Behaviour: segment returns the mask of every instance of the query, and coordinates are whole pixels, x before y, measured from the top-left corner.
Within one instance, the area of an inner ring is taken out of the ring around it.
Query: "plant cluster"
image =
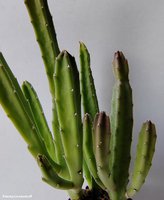
[[[132,137],[133,119],[133,114],[132,91],[128,78],[129,70],[128,63],[122,52],[116,52],[114,56],[113,65],[113,69],[115,77],[115,83],[112,97],[110,118],[105,112],[100,112],[93,78],[90,66],[90,56],[86,47],[83,43],[80,43],[80,76],[75,60],[73,56],[66,51],[60,51],[56,37],[55,30],[49,8],[46,0],[25,0],[25,4],[28,10],[29,14],[42,55],[49,83],[50,92],[52,96],[52,132],[48,125],[40,102],[37,93],[29,82],[25,81],[21,87],[1,53],[0,55],[0,103],[10,119],[18,130],[28,145],[28,149],[33,156],[37,161],[43,176],[42,180],[55,188],[67,190],[72,200],[106,199],[117,200],[124,200],[132,198],[140,189],[145,180],[150,168],[155,148],[156,136],[155,125],[150,121],[145,122],[142,127],[139,136],[134,167],[132,174],[132,179],[129,186],[129,168],[131,157],[130,153]],[[84,175],[88,183],[88,187],[84,190],[83,187]],[[84,117],[82,121],[81,106],[81,98],[83,105]]]

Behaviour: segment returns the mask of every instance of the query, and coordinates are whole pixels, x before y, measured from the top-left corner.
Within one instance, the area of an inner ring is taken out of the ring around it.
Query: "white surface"
[[[67,49],[74,55],[79,63],[78,58],[79,41],[85,42],[91,54],[92,68],[101,110],[110,111],[110,107],[111,91],[113,83],[113,78],[111,64],[114,52],[118,50],[122,50],[129,61],[130,69],[130,78],[133,89],[134,101],[134,139],[132,152],[134,157],[136,139],[142,122],[149,119],[156,123],[158,136],[157,146],[152,168],[144,186],[140,192],[134,199],[137,200],[147,200],[164,199],[164,175],[163,171],[164,167],[163,145],[164,141],[164,44],[164,0],[145,0],[141,1],[123,0],[56,0],[57,1],[49,0],[53,16],[54,16],[59,43],[61,49]],[[37,90],[49,122],[51,118],[51,102],[43,66],[39,51],[24,3],[19,0],[0,0],[0,6],[1,10],[0,15],[0,48],[10,66],[20,82],[26,79],[30,81]],[[67,194],[64,192],[56,190],[41,182],[41,174],[31,155],[27,152],[25,143],[0,108],[0,161],[1,165],[0,176],[0,200],[3,194],[29,195],[33,195],[33,200],[66,200]]]

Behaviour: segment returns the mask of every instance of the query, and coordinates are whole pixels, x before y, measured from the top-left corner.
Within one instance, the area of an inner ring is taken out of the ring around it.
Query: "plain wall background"
[[[140,0],[138,1],[130,0],[48,0],[55,22],[60,48],[66,49],[75,56],[79,65],[79,46],[78,41],[83,41],[87,46],[91,55],[91,61],[100,108],[108,113],[110,112],[110,104],[112,88],[114,82],[111,65],[114,52],[118,50],[123,51],[129,62],[130,68],[130,79],[133,90],[134,112],[134,133],[132,151],[132,156],[135,156],[135,147],[137,136],[143,121],[150,119],[156,123],[158,138],[153,165],[145,184],[138,195],[136,195],[135,200],[143,199],[144,200],[164,199],[164,158],[163,154],[164,148],[164,61],[164,0]],[[17,0],[0,0],[0,48],[13,72],[21,84],[25,80],[30,81],[38,93],[50,125],[51,115],[51,99],[48,90],[48,86],[40,53],[28,15],[23,1]],[[3,194],[13,194],[20,195],[31,194],[34,200],[65,200],[68,198],[67,193],[52,188],[41,181],[41,174],[37,165],[32,157],[28,152],[25,144],[23,140],[0,107],[0,200]]]

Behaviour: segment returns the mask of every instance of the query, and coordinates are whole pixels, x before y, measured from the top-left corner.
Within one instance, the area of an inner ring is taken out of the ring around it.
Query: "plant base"
[[[83,196],[78,200],[110,200],[110,198],[107,192],[103,190],[93,190],[89,189],[88,185],[84,191],[84,192]],[[126,199],[129,200],[133,200],[130,198]],[[70,198],[67,200],[71,200]]]

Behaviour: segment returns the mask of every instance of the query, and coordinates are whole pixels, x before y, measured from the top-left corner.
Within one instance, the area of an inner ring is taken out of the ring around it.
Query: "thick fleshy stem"
[[[128,74],[129,70],[127,61],[124,56],[122,52],[116,52],[114,58],[113,65],[113,69],[116,81],[113,90],[112,100],[111,113],[111,132],[110,153],[111,151],[110,158],[110,168],[111,174],[110,178],[113,183],[116,187],[116,191],[117,195],[121,196],[118,198],[124,198],[126,187],[127,186],[129,173],[128,173],[130,161],[130,153],[132,136],[133,118],[132,110],[133,106],[132,101],[132,91],[129,83]]]
[[[80,71],[80,75],[81,91],[83,106],[84,113],[88,113],[91,116],[92,120],[93,120],[96,114],[97,113],[99,112],[99,108],[98,103],[94,81],[92,74],[92,72],[90,66],[90,56],[88,51],[84,43],[80,42],[80,67],[81,65]]]
[[[84,159],[85,159],[88,166],[90,172],[92,176],[96,182],[101,188],[105,190],[105,187],[99,177],[97,168],[96,163],[95,155],[94,154],[93,150],[92,131],[93,125],[92,120],[89,114],[87,113],[86,113],[83,120],[83,151]]]
[[[60,131],[64,152],[65,159],[70,173],[70,177],[72,182],[74,183],[75,189],[80,189],[82,185],[83,181],[82,172],[82,133],[81,110],[81,101],[80,94],[79,77],[78,72],[74,58],[67,52],[63,51],[56,59],[56,64],[54,78],[55,88],[56,86],[55,94],[55,98],[57,109],[58,118],[60,126]]]
[[[132,175],[132,180],[129,188],[127,192],[127,196],[129,197],[133,197],[140,189],[141,187],[144,183],[147,175],[149,171],[152,164],[152,159],[155,151],[156,137],[156,132],[155,125],[150,121],[148,121],[144,123],[141,129],[139,136],[137,148],[136,157],[134,164],[134,167]]]
[[[36,92],[32,86],[29,82],[25,81],[22,86],[23,92],[29,104],[31,111],[33,115],[34,120],[39,131],[41,137],[45,144],[47,150],[49,154],[54,161],[56,161],[56,156],[54,143],[51,132],[48,126],[46,119],[44,115],[43,109],[39,100],[39,98]]]
[[[88,113],[92,119],[92,121],[93,121],[96,114],[97,113],[99,112],[99,108],[98,103],[94,81],[92,74],[90,63],[90,55],[84,43],[80,42],[80,86],[82,99],[83,107],[84,114]],[[89,169],[90,168],[87,163],[87,161],[84,161],[87,164],[85,165],[84,166],[84,174],[88,174],[88,176],[86,176],[87,180],[87,182],[91,182],[90,187],[93,188],[97,188],[98,186],[95,181],[93,177],[90,175],[89,177]],[[83,159],[85,160],[85,158]]]
[[[52,121],[52,125],[54,136],[54,140],[56,148],[57,159],[58,163],[64,166],[65,166],[65,161],[62,156],[63,152],[60,135],[58,119],[56,110],[55,99],[55,87],[53,79],[53,75],[55,70],[55,61],[60,52],[59,47],[57,40],[55,29],[50,11],[48,7],[48,3],[47,0],[24,0],[26,6],[28,11],[31,22],[33,26],[36,37],[36,39],[39,45],[44,63],[49,83],[49,86],[52,97],[52,114],[53,118]]]
[[[0,86],[1,90],[0,95],[0,103],[4,109],[7,114],[7,115],[13,123],[24,139],[28,145],[28,148],[31,153],[34,157],[36,160],[37,155],[40,154],[46,155],[46,156],[58,173],[61,169],[61,166],[54,162],[50,155],[42,138],[41,133],[39,129],[35,120],[35,118],[30,107],[29,101],[27,100],[21,90],[20,86],[5,60],[2,54],[0,54]]]
[[[73,188],[74,186],[73,182],[63,179],[56,173],[54,168],[51,164],[46,157],[47,156],[41,155],[39,154],[37,157],[38,165],[40,168],[42,172],[43,176],[42,180],[50,185],[55,188],[59,189],[68,190]]]
[[[109,166],[110,148],[109,148],[111,132],[110,131],[110,123],[109,118],[104,111],[99,113],[97,113],[94,120],[93,128],[93,132],[92,136],[93,140],[93,149],[96,161],[96,164],[99,177],[101,181],[105,187],[108,192],[110,193],[116,190],[115,186],[111,180],[110,179],[111,174]]]

